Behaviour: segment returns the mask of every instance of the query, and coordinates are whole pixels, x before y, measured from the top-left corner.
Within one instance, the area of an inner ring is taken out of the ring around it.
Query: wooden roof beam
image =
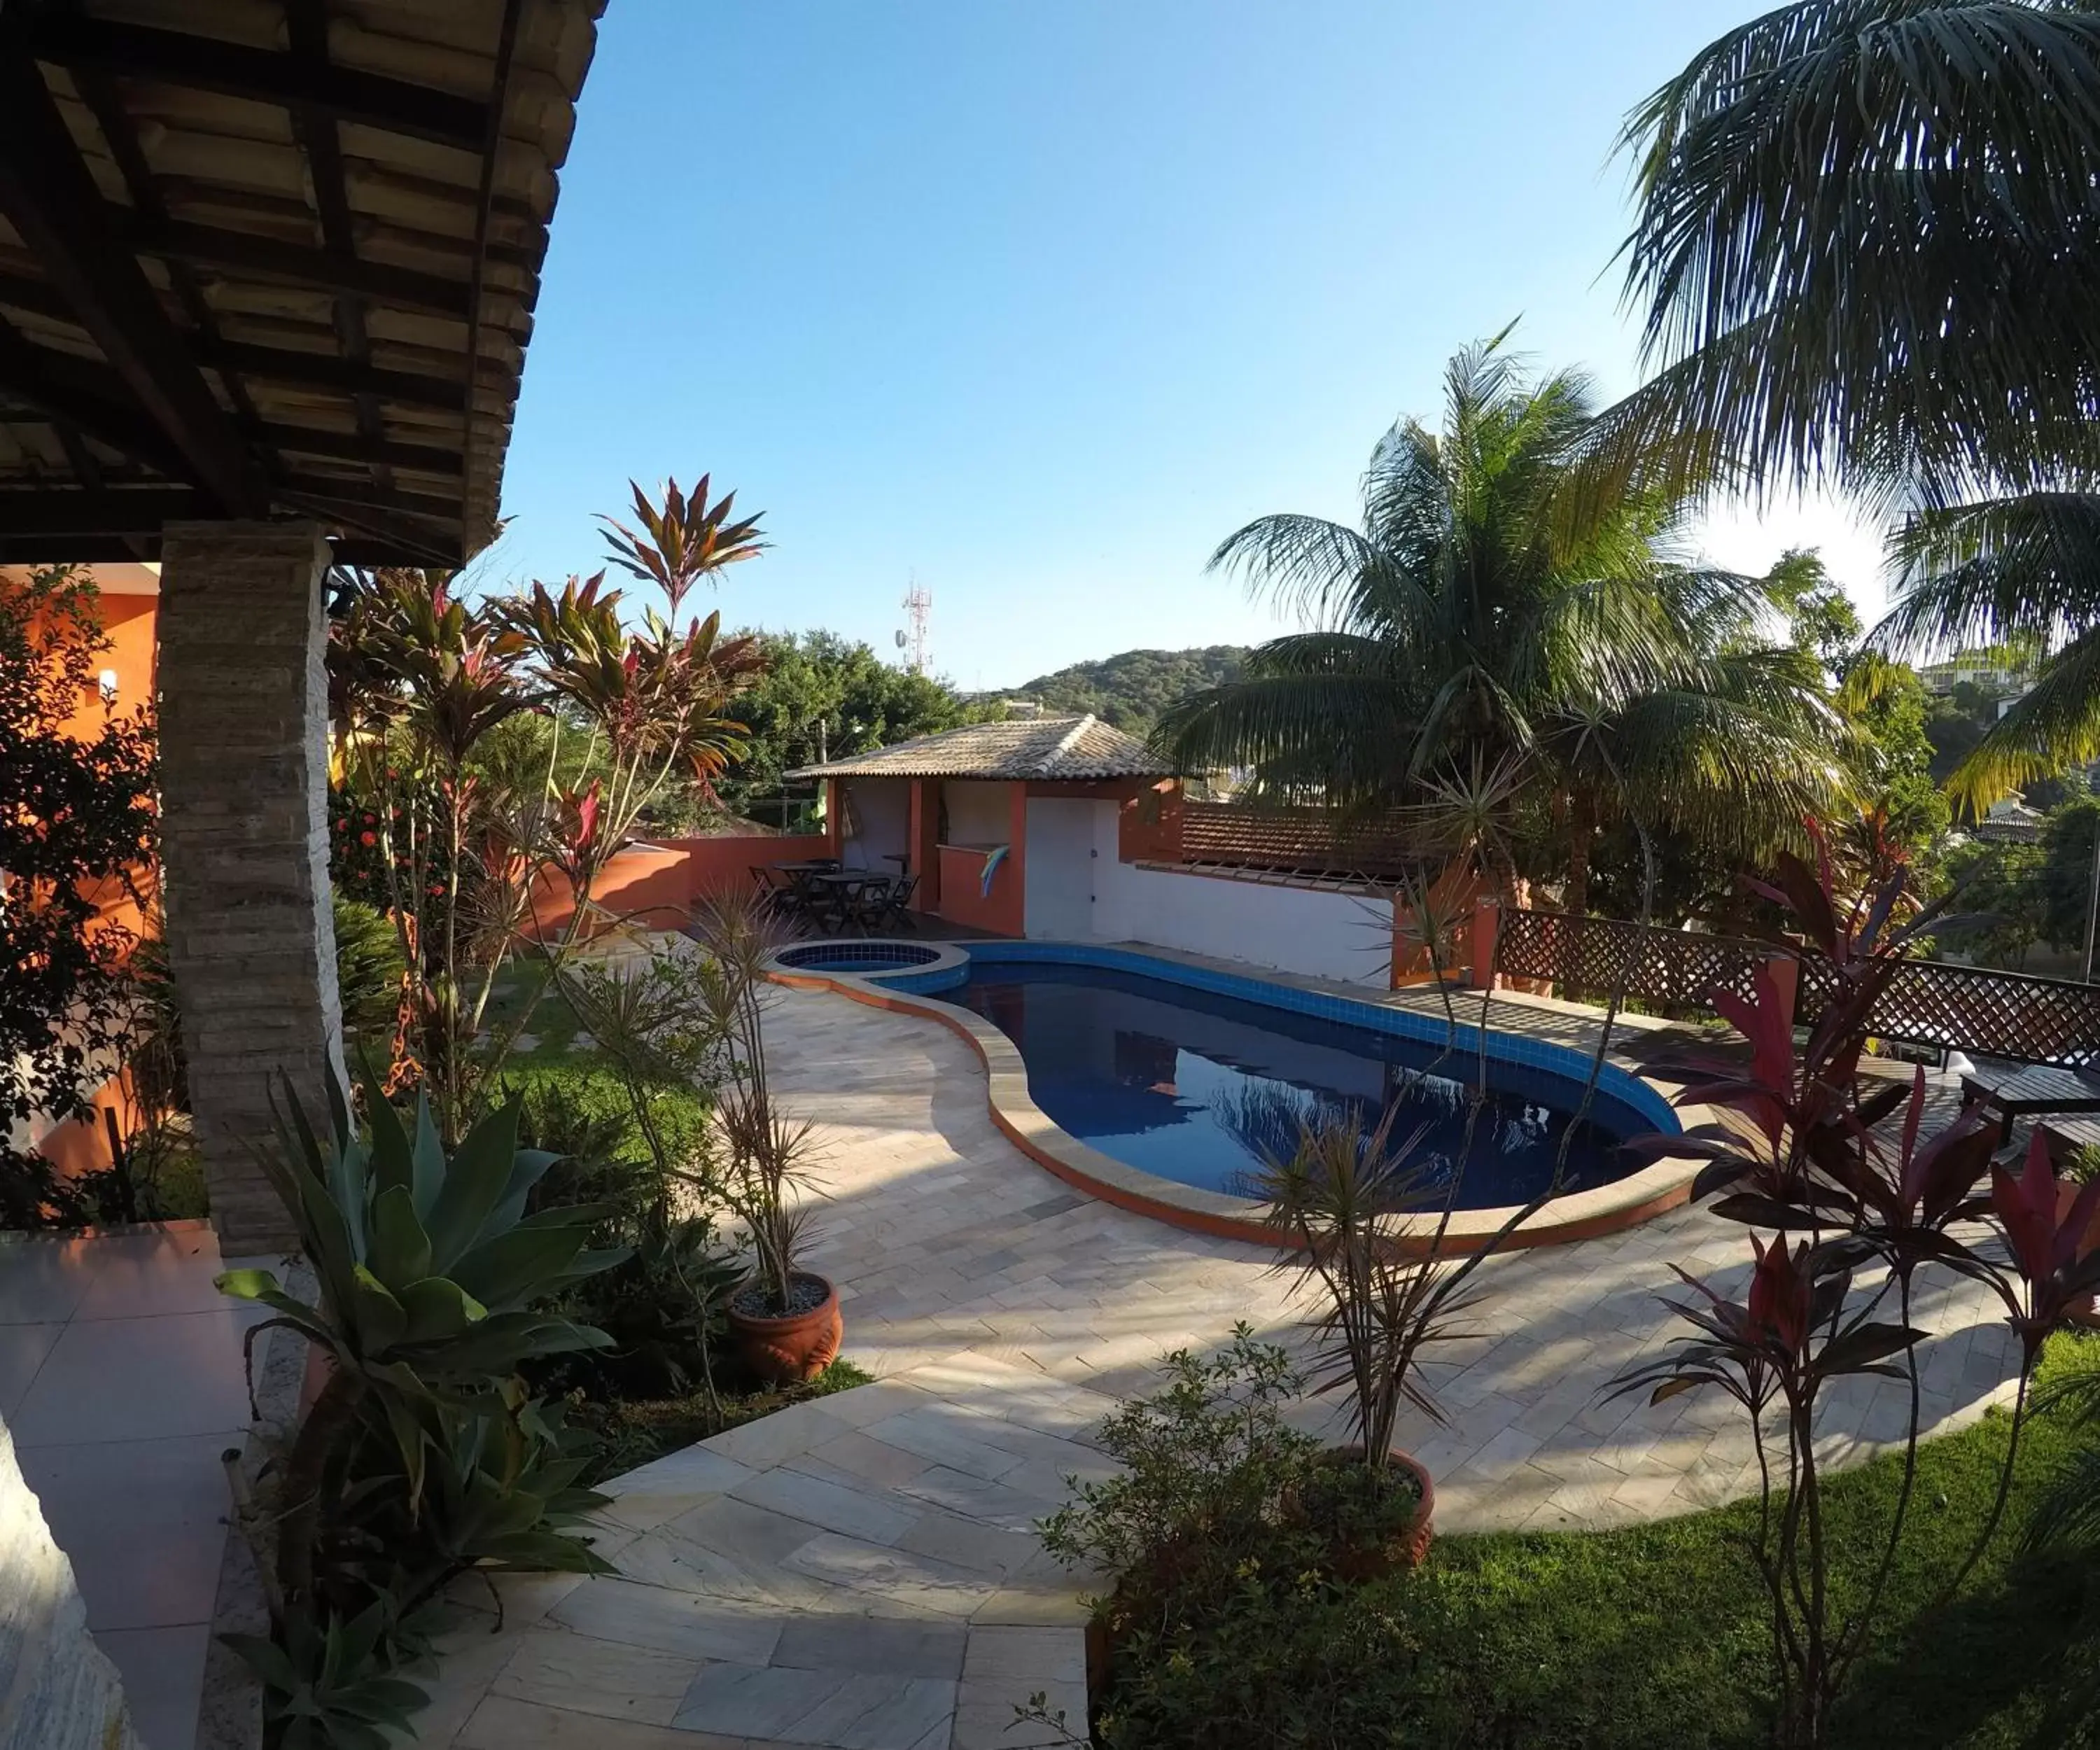
[[[267,490],[231,419],[217,401],[137,262],[108,223],[108,209],[36,64],[22,49],[19,8],[0,13],[0,208],[152,421],[170,438],[227,515],[255,515],[267,509]]]
[[[465,321],[471,295],[467,282],[358,258],[340,258],[325,250],[268,237],[184,222],[135,220],[125,231],[126,246],[139,253],[273,279],[328,292],[350,291],[382,302]]]
[[[315,106],[299,106],[291,111],[293,131],[307,160],[311,188],[325,250],[339,264],[355,264],[357,257],[338,122],[330,113]],[[320,0],[285,0],[285,14],[292,55],[310,68],[326,68],[330,64],[326,15]],[[364,304],[355,293],[339,289],[333,301],[335,324],[343,356],[355,367],[370,364],[370,345]],[[365,452],[374,484],[385,492],[395,486],[390,466],[378,454],[385,442],[384,424],[377,398],[366,390],[352,395],[359,432],[368,447]]]
[[[215,348],[206,362],[255,380],[353,395],[367,392],[398,406],[457,412],[467,403],[466,386],[454,380],[368,365],[355,365],[335,355],[228,342]],[[508,378],[502,384],[488,386],[510,390]],[[5,288],[0,286],[0,302],[6,302]]]
[[[183,86],[281,107],[296,105],[326,112],[334,118],[479,152],[488,130],[485,104],[390,77],[204,36],[120,23],[46,8],[41,10],[28,31],[29,52],[50,64]]]
[[[135,209],[149,221],[163,221],[169,216],[149,164],[110,76],[83,68],[73,73],[75,87],[94,117],[131,198]],[[165,265],[171,287],[196,339],[207,346],[218,339],[214,315],[188,264],[173,261]],[[257,412],[238,380],[224,384],[237,417],[253,422]]]
[[[463,512],[457,498],[400,491],[383,493],[369,486],[346,479],[287,472],[280,478],[280,497],[298,497],[338,507],[399,514],[457,527]]]
[[[0,320],[0,386],[54,425],[66,425],[175,478],[188,478],[183,456],[167,436],[121,397],[122,381],[104,366],[28,343],[11,325]]]
[[[157,534],[167,521],[211,517],[215,514],[208,497],[192,488],[168,486],[69,491],[42,487],[0,489],[0,544],[12,538],[105,536],[123,537]]]
[[[398,467],[413,471],[457,478],[462,473],[462,458],[457,450],[389,440],[382,435],[315,430],[271,422],[256,427],[257,435],[274,451],[363,462],[373,466]]]

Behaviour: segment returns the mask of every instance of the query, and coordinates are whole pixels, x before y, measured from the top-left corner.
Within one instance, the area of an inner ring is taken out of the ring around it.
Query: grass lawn
[[[1467,1743],[1533,1747],[1748,1747],[1767,1741],[1758,1698],[1769,1682],[1764,1594],[1741,1548],[1758,1510],[1749,1503],[1611,1534],[1454,1536],[1438,1541],[1427,1575],[1387,1583],[1393,1589],[1428,1579],[1437,1601],[1440,1677],[1464,1686],[1476,1726]],[[2018,1549],[2026,1506],[2076,1435],[2057,1421],[2032,1417],[2023,1436],[2014,1488],[1998,1538],[1951,1606],[1930,1610],[1988,1514],[2010,1419],[1995,1412],[1976,1426],[1923,1448],[1911,1527],[1886,1596],[1882,1633],[1859,1665],[1833,1738],[1842,1746],[2051,1747],[2100,1743],[2099,1690],[2076,1682],[2093,1675],[2100,1625],[2100,1566]],[[1857,1586],[1878,1549],[1900,1483],[1900,1462],[1884,1459],[1832,1479],[1824,1496],[1842,1584]],[[2100,1338],[2059,1338],[2045,1369],[2100,1365]],[[1416,1601],[1374,1592],[1365,1601],[1408,1619]]]
[[[1108,1750],[1755,1750],[1771,1743],[1771,1660],[1764,1593],[1745,1549],[1760,1510],[1749,1502],[1612,1532],[1444,1536],[1423,1567],[1355,1588],[1322,1576],[1299,1533],[1236,1532],[1224,1565],[1176,1559],[1134,1592],[1095,1723]],[[2100,1561],[2023,1550],[2023,1530],[2052,1474],[2090,1433],[2058,1418],[2030,1419],[1999,1535],[1952,1602],[1939,1602],[1988,1516],[2011,1421],[1996,1413],[1921,1450],[1915,1503],[1901,1554],[1828,1738],[1833,1750],[2093,1750],[2100,1746]],[[1900,1457],[1879,1461],[1829,1479],[1824,1497],[1835,1597],[1842,1611],[1855,1602],[1883,1549],[1901,1478]],[[2100,1338],[2063,1336],[2051,1345],[2045,1378],[2100,1367]]]

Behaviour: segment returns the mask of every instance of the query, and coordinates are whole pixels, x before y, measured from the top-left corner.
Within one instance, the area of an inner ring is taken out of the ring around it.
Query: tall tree
[[[2077,0],[1806,0],[1771,11],[1717,40],[1634,114],[1626,136],[1639,154],[1639,218],[1627,245],[1629,296],[1647,306],[1646,346],[1660,373],[1624,410],[1630,431],[1677,429],[1767,484],[1833,483],[1907,514],[1895,550],[1904,593],[1877,636],[1890,648],[1985,643],[2024,635],[2066,645],[2031,694],[1988,732],[1954,775],[1973,804],[2100,747],[2100,432],[2092,417],[2100,368],[2100,12]]]
[[[108,1183],[64,1180],[38,1150],[18,1144],[10,1133],[40,1114],[55,1120],[89,1118],[94,1093],[121,1060],[130,1036],[134,992],[129,963],[135,938],[111,904],[130,893],[133,873],[151,864],[157,840],[152,727],[143,709],[79,721],[96,696],[95,663],[109,646],[90,575],[60,566],[34,569],[18,580],[0,576],[0,1062],[9,1068],[0,1087],[0,1229],[101,1218],[131,1219]]]
[[[1688,562],[1679,543],[1696,493],[1665,443],[1647,456],[1605,446],[1587,381],[1572,372],[1532,380],[1498,338],[1462,352],[1449,366],[1442,432],[1404,421],[1379,442],[1364,481],[1361,528],[1295,514],[1264,517],[1229,537],[1211,562],[1315,619],[1317,629],[1281,637],[1254,650],[1240,679],[1187,699],[1162,716],[1157,738],[1189,766],[1252,765],[1264,789],[1348,809],[1418,803],[1434,781],[1456,770],[1519,769],[1533,809],[1564,823],[1573,907],[1583,902],[1590,839],[1606,821],[1627,813],[1648,827],[1693,831],[1748,852],[1785,837],[1836,787],[1832,720],[1813,659],[1756,637],[1769,601],[1758,582]]]
[[[737,813],[753,813],[765,824],[780,824],[768,810],[781,798],[785,773],[824,757],[854,754],[970,721],[999,707],[967,706],[944,682],[885,663],[871,646],[818,628],[805,633],[755,633],[765,668],[751,688],[730,702],[727,712],[748,731],[716,787],[725,805]]]

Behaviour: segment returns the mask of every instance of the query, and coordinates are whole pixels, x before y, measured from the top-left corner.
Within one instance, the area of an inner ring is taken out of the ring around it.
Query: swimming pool
[[[857,941],[828,939],[781,948],[774,957],[780,968],[796,972],[843,972],[865,976],[932,966],[942,957],[940,950],[929,945],[884,939]]]
[[[1400,1102],[1396,1137],[1426,1126],[1415,1159],[1432,1184],[1460,1175],[1454,1206],[1476,1210],[1524,1204],[1550,1184],[1564,1142],[1568,1150],[1563,1195],[1609,1184],[1640,1166],[1619,1145],[1633,1135],[1677,1126],[1647,1090],[1612,1068],[1581,1119],[1582,1060],[1565,1048],[1489,1035],[1486,1100],[1460,1173],[1468,1087],[1480,1065],[1473,1051],[1443,1051],[1440,1027],[1420,1017],[1270,986],[1264,1001],[1233,993],[1254,981],[1195,972],[1114,951],[1058,959],[1030,945],[972,946],[965,977],[940,996],[983,1017],[1011,1039],[1026,1065],[1030,1098],[1061,1131],[1127,1166],[1195,1188],[1246,1197],[1249,1176],[1268,1151],[1288,1153],[1304,1118],[1354,1106],[1374,1121],[1388,1104]],[[1380,1022],[1379,1030],[1340,1017],[1352,1009]]]

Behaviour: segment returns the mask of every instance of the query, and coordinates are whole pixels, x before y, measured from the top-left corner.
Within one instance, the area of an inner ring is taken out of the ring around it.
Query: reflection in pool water
[[[1290,1153],[1302,1121],[1325,1109],[1359,1109],[1372,1123],[1388,1104],[1401,1102],[1395,1139],[1424,1131],[1412,1160],[1432,1182],[1448,1180],[1463,1141],[1467,1091],[1477,1056],[1114,969],[973,959],[968,982],[946,997],[995,1024],[1021,1051],[1034,1101],[1066,1133],[1137,1169],[1193,1187],[1245,1194],[1246,1176],[1268,1153]],[[1654,1126],[1628,1105],[1599,1091],[1584,1120],[1575,1120],[1582,1087],[1551,1071],[1489,1060],[1487,1101],[1476,1125],[1455,1206],[1478,1210],[1524,1203],[1549,1184],[1563,1140],[1572,1125],[1563,1192],[1589,1188],[1621,1176],[1639,1164],[1617,1144]]]

